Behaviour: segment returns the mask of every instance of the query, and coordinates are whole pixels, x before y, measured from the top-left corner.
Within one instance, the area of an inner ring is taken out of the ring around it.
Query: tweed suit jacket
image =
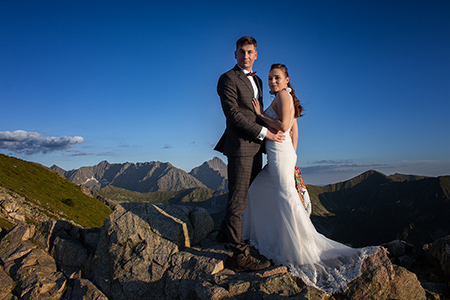
[[[261,149],[263,142],[257,138],[261,131],[264,122],[257,117],[252,102],[254,95],[252,84],[240,67],[237,64],[233,69],[223,74],[218,81],[217,90],[226,120],[226,128],[224,133],[214,149],[223,153],[228,156],[255,156]],[[259,100],[262,107],[262,82],[260,78],[255,75],[253,78],[259,90]]]

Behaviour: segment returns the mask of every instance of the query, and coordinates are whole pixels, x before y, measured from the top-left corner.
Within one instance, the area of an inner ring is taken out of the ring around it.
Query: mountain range
[[[356,246],[373,245],[384,245],[390,252],[390,261],[384,249],[384,263],[397,262],[426,279],[421,285],[434,292],[428,299],[448,299],[439,296],[448,293],[448,277],[443,273],[449,245],[439,241],[449,240],[450,220],[448,213],[450,206],[450,176],[430,177],[396,174],[388,176],[375,171],[368,171],[346,181],[321,187],[308,185],[313,207],[311,218],[318,231],[335,240]],[[103,221],[113,212],[97,198],[91,197],[93,192],[81,185],[74,184],[61,175],[65,171],[55,166],[53,170],[41,165],[0,154],[0,240],[10,242],[9,236],[17,238],[17,247],[0,247],[13,258],[4,269],[8,272],[36,266],[53,274],[55,269],[47,268],[45,264],[25,264],[29,260],[18,259],[18,254],[31,258],[35,262],[47,261],[45,257],[55,255],[59,262],[67,262],[71,273],[76,260],[83,271],[86,264],[80,257],[88,258],[88,251],[94,251],[100,238],[100,225],[112,223]],[[98,191],[122,196],[119,202],[160,202],[183,205],[182,208],[161,203],[158,207],[169,207],[171,212],[182,212],[187,215],[182,219],[196,220],[201,225],[194,227],[203,230],[205,217],[197,217],[190,212],[201,210],[185,206],[199,206],[205,208],[214,220],[215,228],[223,217],[227,199],[227,192],[214,190],[204,187],[143,193],[129,190],[108,184]],[[198,274],[205,274],[205,264],[199,259],[207,259],[211,270],[217,267],[217,252],[212,237],[205,244],[206,250],[202,252],[195,248],[179,262],[185,269],[170,274],[191,274],[192,278],[183,281],[189,285],[198,278]],[[382,291],[396,291],[389,299],[414,299],[405,296],[402,291],[409,291],[412,273],[406,277],[406,271],[394,265],[395,276],[374,264],[369,268],[376,277],[388,281],[393,279],[406,284],[404,290],[398,290],[399,284],[381,288],[378,282],[364,276],[363,286],[353,290],[368,291],[367,282],[374,283],[376,300]],[[150,237],[148,227],[142,225],[142,207],[157,207],[138,203],[122,203],[121,207],[115,210],[117,217],[124,213],[123,207],[136,207],[136,216],[130,219],[131,214],[118,218],[124,227],[119,232],[129,239],[129,232],[142,236]],[[155,163],[111,165],[104,161],[102,166],[78,173],[93,177],[103,166],[103,175],[116,168],[122,171],[111,177],[111,183],[123,175],[122,181],[137,168],[150,170],[151,165],[167,170],[166,174],[174,167],[169,164]],[[124,243],[124,247],[133,247],[129,252],[120,248],[117,252],[124,256],[123,263],[118,265],[122,273],[124,264],[130,261],[129,253],[134,253],[137,258],[146,257],[142,251],[148,245],[156,245],[145,239],[138,248],[135,243]],[[16,285],[23,289],[28,281],[45,294],[49,289],[42,290],[41,279],[53,288],[52,276],[43,275],[24,280],[18,283],[9,278],[10,290]],[[265,272],[272,280],[264,279],[257,284],[265,288],[280,290],[280,274],[275,267],[276,273]],[[29,255],[22,246],[35,248],[38,243],[26,240],[34,236],[44,246],[53,241],[51,254],[45,253],[50,247],[33,252],[42,256]],[[153,224],[174,224],[176,228],[182,228],[176,218],[161,209],[161,219]],[[214,160],[201,165],[193,174],[215,174],[207,168],[220,168],[221,164]],[[248,274],[243,273],[238,287],[234,276],[229,284],[230,290],[238,291],[245,280],[249,280]],[[107,254],[101,254],[98,267],[111,268],[102,260]],[[42,230],[41,235],[33,235],[25,226]],[[157,241],[162,250],[153,253],[168,253],[164,248],[168,244]],[[160,260],[151,259],[154,267],[161,267]],[[81,182],[100,181],[109,177],[99,177]],[[396,238],[413,243],[415,248],[402,241],[391,241]],[[201,268],[194,272],[192,262],[198,263]],[[74,284],[67,289],[69,293],[79,287]],[[9,277],[2,276],[2,288]],[[184,184],[171,183],[167,186],[177,187]],[[202,287],[210,287],[211,277]],[[107,252],[118,247],[101,248]],[[162,230],[168,234],[173,237],[172,230]],[[431,260],[434,252],[440,260]],[[149,272],[137,272],[147,278]],[[133,277],[130,286],[135,287],[136,281]],[[212,295],[211,290],[207,289],[208,293],[204,300]],[[418,251],[411,254],[411,247]],[[116,274],[108,268],[108,274]],[[99,268],[92,269],[96,275]],[[66,174],[76,174],[77,170]],[[165,261],[163,265],[172,265]],[[365,298],[357,296],[351,299]],[[129,231],[131,225],[136,227]],[[76,269],[77,275],[82,272]],[[56,229],[59,233],[55,238]]]
[[[216,157],[195,168],[190,173],[175,167],[171,163],[155,161],[142,163],[136,163],[111,164],[105,160],[96,165],[67,171],[55,165],[50,168],[59,173],[72,182],[79,185],[83,185],[93,191],[97,191],[107,186],[112,186],[142,193],[162,191],[179,191],[192,188],[201,187],[207,187],[216,191],[226,190],[227,184],[226,166],[223,161]]]
[[[450,176],[431,177],[397,174],[387,176],[374,170],[363,173],[349,180],[324,186],[307,185],[313,208],[311,219],[319,232],[334,240],[357,247],[380,244],[396,239],[404,240],[418,247],[450,234],[450,219],[448,215],[450,208]],[[110,164],[105,161],[93,167],[84,167],[77,170],[65,171],[55,166],[52,173],[59,173],[77,185],[84,185],[100,196],[116,203],[126,201],[178,204],[200,206],[208,210],[217,227],[224,215],[227,199],[227,191],[219,191],[226,184],[225,164],[216,157],[188,173],[173,166],[169,163],[153,162],[133,164]],[[2,155],[3,163],[0,176],[1,185],[38,205],[48,202],[48,195],[56,194],[56,189],[66,186],[57,177],[42,174],[43,182],[34,177],[36,164],[23,162]],[[62,212],[75,203],[75,196],[63,197],[64,191],[58,191],[58,198],[54,200],[58,205],[55,211]],[[215,176],[217,180],[213,183],[204,180]],[[23,192],[24,188],[31,189],[28,197]],[[33,189],[29,186],[31,181],[40,183],[33,183]],[[19,165],[22,171],[17,173]]]
[[[447,215],[450,210],[450,176],[431,177],[397,174],[387,176],[371,169],[349,180],[324,186],[307,186],[312,201],[313,211],[311,218],[318,231],[331,238],[357,247],[381,243],[398,238],[416,245],[421,245],[450,234],[450,219]],[[217,226],[224,214],[227,200],[226,194],[214,194],[208,190],[225,191],[227,185],[226,164],[216,157],[191,170],[189,174],[167,163],[154,162],[133,164],[129,163],[112,165],[105,161],[96,166],[83,168],[66,172],[55,166],[51,167],[76,184],[82,184],[93,190],[98,190],[102,196],[116,200],[153,202],[158,200],[163,202],[202,206],[210,212]],[[131,196],[125,190],[148,194],[135,194]],[[180,199],[185,199],[202,198],[195,201]]]

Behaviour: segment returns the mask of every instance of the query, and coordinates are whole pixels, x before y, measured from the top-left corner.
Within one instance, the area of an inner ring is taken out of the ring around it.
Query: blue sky
[[[46,1],[1,0],[0,5],[0,153],[49,166],[55,164],[67,170],[98,164],[102,159],[112,163],[162,161],[188,171],[217,155],[226,162],[226,158],[212,149],[226,127],[216,90],[217,81],[220,75],[234,66],[235,41],[242,36],[251,34],[258,42],[258,57],[253,68],[264,82],[264,105],[269,105],[271,101],[267,84],[268,71],[272,63],[285,63],[289,69],[291,81],[305,109],[305,115],[298,120],[300,134],[297,164],[308,184],[326,184],[346,180],[372,168],[388,175],[395,173],[435,176],[450,175],[450,1],[216,1]]]

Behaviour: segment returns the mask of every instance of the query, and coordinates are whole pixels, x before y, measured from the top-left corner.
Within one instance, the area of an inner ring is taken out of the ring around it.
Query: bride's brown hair
[[[291,85],[291,84],[290,80],[288,83],[288,87],[292,90],[291,91],[290,93],[293,99],[294,108],[295,110],[294,117],[297,118],[302,116],[303,108],[301,105],[299,100],[296,95],[294,90]],[[277,63],[272,65],[270,69],[271,70],[276,69],[280,69],[284,74],[287,77],[289,77],[287,68],[286,66],[282,64]]]

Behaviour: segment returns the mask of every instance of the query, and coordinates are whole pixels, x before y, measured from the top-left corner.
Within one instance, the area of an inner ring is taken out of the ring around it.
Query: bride
[[[249,191],[247,208],[243,216],[244,224],[244,239],[249,240],[251,245],[258,249],[260,253],[275,263],[289,267],[292,274],[301,278],[305,283],[316,287],[328,293],[336,292],[347,287],[347,283],[360,275],[360,269],[363,259],[376,251],[378,247],[370,247],[359,249],[355,249],[329,239],[317,232],[295,189],[294,170],[297,158],[296,152],[298,137],[298,130],[296,118],[300,117],[303,110],[291,86],[286,66],[281,64],[273,64],[269,74],[269,86],[272,93],[277,95],[264,113],[258,101],[253,102],[256,113],[269,127],[285,132],[286,140],[280,144],[266,139],[267,164],[250,186]]]

